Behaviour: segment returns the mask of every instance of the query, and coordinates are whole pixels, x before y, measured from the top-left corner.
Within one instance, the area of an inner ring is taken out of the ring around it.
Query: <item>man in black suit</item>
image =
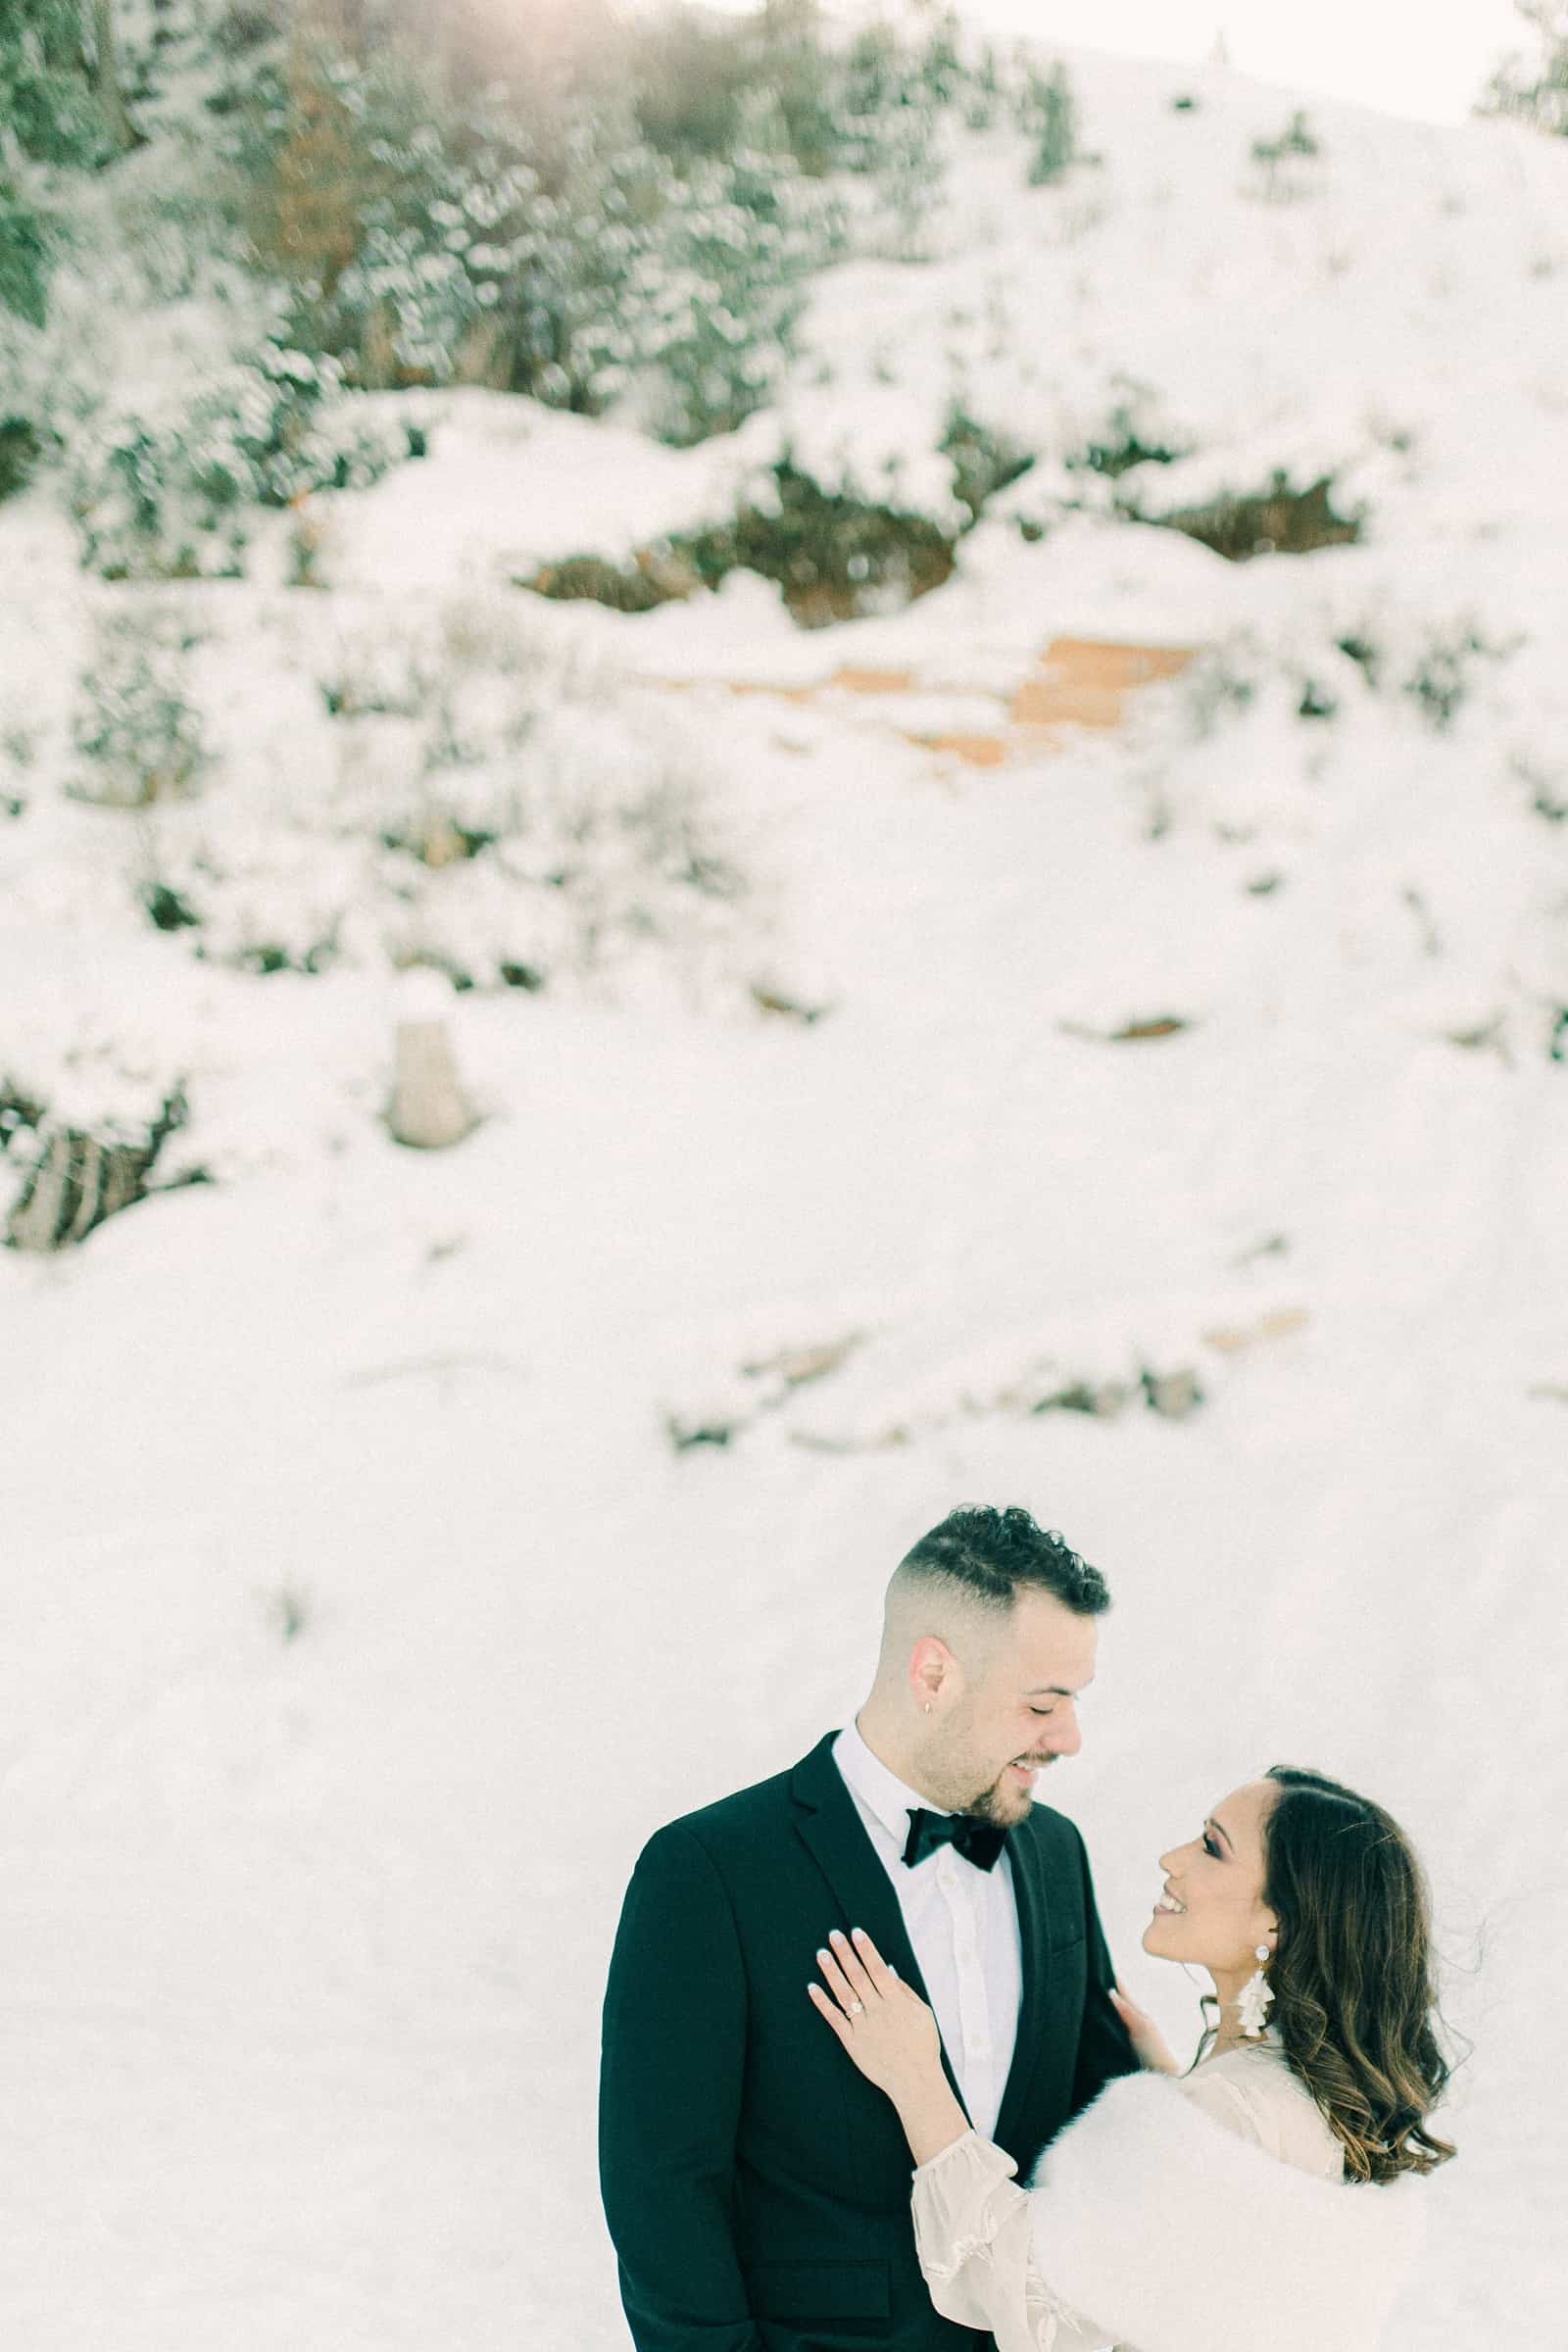
[[[623,1908],[605,2000],[600,2180],[636,2352],[977,2352],[991,2341],[936,2314],[917,2267],[910,2216],[910,2163],[894,2108],[848,2061],[807,1995],[828,1931],[860,1927],[937,2013],[948,2074],[972,2122],[1029,2172],[1044,2144],[1112,2078],[1138,2065],[1110,1993],[1114,1980],[1078,1830],[1031,1795],[1036,1773],[1080,1746],[1075,1701],[1093,1675],[1099,1618],[1110,1601],[1100,1574],[1022,1510],[956,1510],[910,1550],[890,1580],[876,1683],[854,1724],[826,1737],[797,1767],[661,1829],[642,1851]]]

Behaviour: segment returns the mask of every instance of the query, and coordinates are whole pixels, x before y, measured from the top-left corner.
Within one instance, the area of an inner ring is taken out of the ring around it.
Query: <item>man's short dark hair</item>
[[[912,1546],[900,1564],[900,1570],[922,1579],[945,1580],[986,1606],[1008,1611],[1020,1590],[1047,1591],[1076,1614],[1099,1616],[1110,1606],[1110,1594],[1102,1574],[1068,1546],[1058,1531],[1042,1529],[1023,1507],[966,1506],[957,1508]]]

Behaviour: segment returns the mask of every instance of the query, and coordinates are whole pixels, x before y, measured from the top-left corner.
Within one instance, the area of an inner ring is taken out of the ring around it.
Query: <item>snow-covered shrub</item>
[[[17,415],[0,415],[0,502],[14,495],[25,484],[40,454],[40,441],[36,427],[28,416]]]
[[[125,300],[136,307],[170,305],[213,295],[226,305],[243,267],[232,230],[199,173],[183,184],[172,176],[168,184],[134,181],[116,193],[115,221],[122,250],[115,260],[125,288]],[[94,274],[108,268],[107,256]]]
[[[1115,394],[1101,419],[1090,426],[1080,447],[1067,453],[1063,462],[1069,469],[1081,468],[1114,479],[1142,465],[1170,465],[1189,453],[1164,413],[1159,395],[1150,386],[1120,375],[1115,380]]]
[[[353,721],[331,783],[317,781],[308,807],[303,778],[294,824],[254,829],[248,858],[221,874],[196,870],[190,846],[167,855],[172,887],[200,902],[202,928],[185,934],[195,955],[256,972],[320,973],[335,964],[433,969],[458,989],[537,990],[636,965],[684,967],[737,936],[747,883],[707,784],[696,739],[674,716],[644,702],[532,700],[487,727],[447,680],[448,698],[432,715],[423,742],[394,742],[399,722],[371,714]]]
[[[1303,192],[1304,181],[1288,168],[1298,159],[1318,157],[1320,146],[1308,127],[1303,111],[1295,111],[1283,130],[1273,139],[1255,139],[1250,146],[1250,158],[1258,178],[1255,192],[1267,202],[1289,201]]]
[[[1359,683],[1374,694],[1398,695],[1436,732],[1446,732],[1472,692],[1483,664],[1499,661],[1516,651],[1518,642],[1498,639],[1474,612],[1464,611],[1440,616],[1419,612],[1392,611],[1358,616],[1348,628],[1343,627],[1311,669],[1322,693],[1331,701],[1339,699],[1336,690],[1320,683],[1335,668],[1346,685]]]
[[[35,766],[39,750],[39,731],[11,707],[0,707],[0,813],[15,816],[24,812],[26,805],[25,795],[18,789]]]
[[[1400,691],[1411,700],[1422,716],[1435,731],[1444,732],[1452,722],[1472,687],[1475,670],[1480,662],[1498,659],[1505,649],[1488,638],[1476,622],[1460,620],[1433,631],[1399,680]]]
[[[786,457],[742,500],[732,519],[671,538],[657,551],[641,551],[629,566],[615,565],[596,557],[577,556],[548,564],[518,583],[556,601],[594,600],[622,611],[642,612],[704,587],[714,589],[735,569],[748,569],[778,583],[791,615],[804,627],[825,626],[842,619],[898,610],[951,577],[957,535],[921,514],[868,501],[844,490],[828,491]]]
[[[228,0],[214,19],[210,35],[211,45],[219,56],[231,59],[244,58],[280,35],[286,21],[284,0]]]
[[[870,172],[878,167],[880,129],[889,118],[919,103],[918,76],[913,60],[892,25],[880,20],[861,28],[848,45],[837,77],[836,110],[841,126],[842,160],[849,170]]]
[[[1178,691],[1190,734],[1200,742],[1213,734],[1223,722],[1249,710],[1257,698],[1264,661],[1261,648],[1247,635],[1235,635],[1202,653],[1184,675]]]
[[[557,602],[592,601],[617,612],[639,613],[653,611],[662,604],[683,599],[700,583],[684,564],[652,549],[637,550],[629,563],[623,564],[593,555],[574,555],[539,565],[530,574],[517,574],[514,584]]]
[[[18,1136],[25,1132],[34,1132],[41,1126],[46,1115],[47,1105],[31,1089],[21,1084],[11,1075],[0,1069],[0,1152],[7,1151]]]
[[[674,942],[746,895],[743,877],[724,850],[706,790],[677,743],[667,734],[633,750],[623,718],[609,728],[594,714],[559,711],[542,720],[519,764],[520,825],[502,851],[503,866],[558,897],[566,927],[554,954],[539,952],[532,959],[542,967],[559,960],[564,946],[567,961],[591,971],[646,943]]]
[[[258,976],[429,966],[458,988],[533,991],[633,968],[646,979],[672,978],[684,990],[710,970],[724,996],[744,989],[757,908],[746,893],[749,858],[710,778],[705,728],[661,695],[624,687],[588,645],[564,635],[516,596],[477,595],[434,603],[415,594],[395,612],[324,599],[312,634],[341,633],[336,647],[280,681],[284,715],[232,746],[220,795],[161,802],[136,825],[126,885],[169,952]],[[126,752],[117,777],[80,783],[126,803],[151,797],[147,773],[182,736],[170,706],[194,699],[161,644],[148,659],[162,692],[99,660],[77,735],[109,737]],[[314,671],[330,689],[332,717],[302,695]]]
[[[99,1132],[58,1125],[40,1126],[21,1192],[11,1209],[4,1236],[9,1246],[22,1250],[48,1252],[78,1244],[102,1223],[149,1195],[153,1169],[166,1143],[187,1123],[188,1109],[183,1089],[177,1086],[146,1123],[135,1130],[117,1124]],[[172,1185],[209,1181],[206,1170],[190,1167],[172,1178]]]
[[[1030,185],[1050,185],[1063,176],[1078,156],[1076,108],[1065,67],[1057,60],[1048,76],[1031,70],[1018,105],[1019,123],[1034,143],[1028,175]]]
[[[1184,532],[1231,562],[1244,562],[1264,554],[1304,554],[1320,547],[1353,543],[1358,539],[1365,516],[1359,510],[1346,516],[1334,509],[1335,477],[1327,474],[1297,490],[1283,469],[1275,469],[1268,489],[1257,493],[1225,495],[1193,507],[1157,511],[1151,508],[1142,492],[1122,500],[1123,511],[1134,518]]]
[[[920,82],[939,105],[953,105],[963,91],[968,77],[961,52],[959,19],[950,7],[937,17],[917,53],[915,70]]]
[[[1568,765],[1548,762],[1533,752],[1516,749],[1509,756],[1509,771],[1527,790],[1532,810],[1551,824],[1568,823]]]
[[[437,690],[440,673],[436,660],[400,639],[368,635],[341,646],[336,662],[318,678],[318,688],[329,716],[351,718],[368,714],[413,717],[425,713]]]
[[[987,43],[982,45],[976,63],[969,73],[961,102],[965,127],[972,133],[983,134],[994,126],[1003,93],[1003,77],[995,47]]]
[[[1252,708],[1266,708],[1278,716],[1323,722],[1378,697],[1387,707],[1414,713],[1436,733],[1450,728],[1475,688],[1482,665],[1502,661],[1516,652],[1523,640],[1498,638],[1472,611],[1441,613],[1392,604],[1373,614],[1323,611],[1314,625],[1287,624],[1277,629],[1240,628],[1203,652],[1183,674],[1177,696],[1193,738],[1205,738],[1225,719]],[[1515,773],[1530,773],[1514,759]]]
[[[977,521],[991,498],[1026,473],[1035,464],[1035,455],[1004,433],[981,423],[956,403],[950,410],[940,448],[953,464],[955,497],[969,510],[972,520]]]
[[[109,408],[88,416],[69,437],[66,495],[80,534],[83,565],[112,580],[236,576],[242,572],[254,507],[283,508],[315,489],[364,487],[412,451],[405,426],[362,411],[343,391],[333,363],[268,341],[253,355],[200,383],[182,410],[150,415]]]
[[[840,618],[896,610],[943,583],[953,569],[955,536],[923,514],[864,500],[845,490],[827,491],[787,458],[771,470],[767,495],[755,495],[742,505],[733,522],[672,544],[711,585],[729,568],[744,567],[778,581],[793,616],[805,626],[821,626]]]
[[[79,762],[70,789],[74,797],[112,808],[141,808],[189,793],[211,760],[201,716],[187,693],[186,659],[197,642],[175,614],[123,612],[99,619],[91,660],[80,679],[72,735]]]
[[[200,927],[202,918],[185,896],[156,874],[146,876],[138,889],[138,898],[153,926],[160,931],[169,932]]]

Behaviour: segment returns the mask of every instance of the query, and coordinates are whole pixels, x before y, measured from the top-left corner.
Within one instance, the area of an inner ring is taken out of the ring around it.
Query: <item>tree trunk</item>
[[[84,0],[87,22],[85,27],[93,89],[114,148],[122,153],[139,143],[139,135],[130,122],[120,82],[115,30],[115,0]]]

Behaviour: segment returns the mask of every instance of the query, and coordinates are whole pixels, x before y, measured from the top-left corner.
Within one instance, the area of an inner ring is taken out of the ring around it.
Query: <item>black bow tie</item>
[[[1005,1831],[990,1823],[963,1814],[936,1814],[921,1808],[908,1808],[910,1827],[902,1861],[911,1868],[947,1842],[978,1869],[989,1872],[1004,1848]]]

